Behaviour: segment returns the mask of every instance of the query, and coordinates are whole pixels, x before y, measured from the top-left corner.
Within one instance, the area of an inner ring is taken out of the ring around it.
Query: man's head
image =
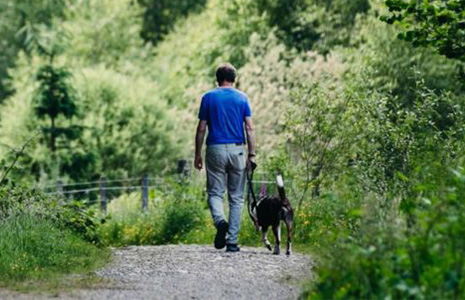
[[[234,66],[229,63],[224,63],[219,66],[216,71],[216,77],[217,81],[220,86],[224,85],[226,83],[232,84],[235,82],[236,76],[236,70]]]

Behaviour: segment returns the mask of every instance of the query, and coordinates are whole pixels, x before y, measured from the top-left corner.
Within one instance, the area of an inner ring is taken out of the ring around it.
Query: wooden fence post
[[[106,177],[101,177],[100,182],[100,186],[101,204],[101,209],[104,214],[108,213],[107,212],[107,206],[106,189]]]
[[[187,160],[183,159],[179,159],[181,160],[178,160],[177,165],[177,173],[181,175],[185,175],[184,174],[187,164]]]
[[[148,210],[148,180],[148,175],[144,175],[142,179],[142,185],[141,183],[142,193],[142,211],[145,212]]]
[[[177,170],[179,181],[180,184],[185,185],[187,182],[189,174],[189,166],[188,161],[184,159],[180,159],[177,163]]]
[[[58,180],[57,183],[57,192],[60,197],[63,196],[63,182],[60,180]]]

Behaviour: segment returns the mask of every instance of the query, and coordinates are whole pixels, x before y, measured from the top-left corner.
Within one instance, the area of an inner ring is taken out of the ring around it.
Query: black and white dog
[[[262,186],[258,201],[255,201],[250,210],[252,219],[257,229],[262,231],[262,241],[265,247],[266,247],[271,251],[272,247],[267,237],[268,228],[271,227],[275,237],[275,245],[273,254],[280,254],[281,231],[280,226],[281,221],[284,221],[287,228],[287,247],[286,254],[291,255],[291,247],[293,227],[293,211],[289,199],[286,197],[284,189],[284,184],[282,176],[278,175],[276,179],[279,197],[271,196],[266,196],[266,185]]]

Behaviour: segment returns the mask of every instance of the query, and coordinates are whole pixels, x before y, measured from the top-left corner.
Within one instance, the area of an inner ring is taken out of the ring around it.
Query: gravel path
[[[276,256],[269,253],[267,249],[243,247],[240,253],[227,253],[209,246],[187,245],[170,245],[166,246],[135,246],[113,249],[113,262],[102,270],[97,271],[97,275],[105,279],[105,283],[94,288],[76,290],[62,294],[48,295],[41,295],[45,298],[49,297],[87,299],[297,299],[302,281],[310,278],[312,265],[310,258],[300,254],[294,254],[288,257],[284,255]]]

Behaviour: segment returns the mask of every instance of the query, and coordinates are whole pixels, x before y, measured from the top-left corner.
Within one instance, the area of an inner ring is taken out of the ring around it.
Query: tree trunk
[[[50,148],[53,154],[54,153],[56,152],[56,143],[55,120],[52,116],[51,118],[51,122],[50,135]]]

